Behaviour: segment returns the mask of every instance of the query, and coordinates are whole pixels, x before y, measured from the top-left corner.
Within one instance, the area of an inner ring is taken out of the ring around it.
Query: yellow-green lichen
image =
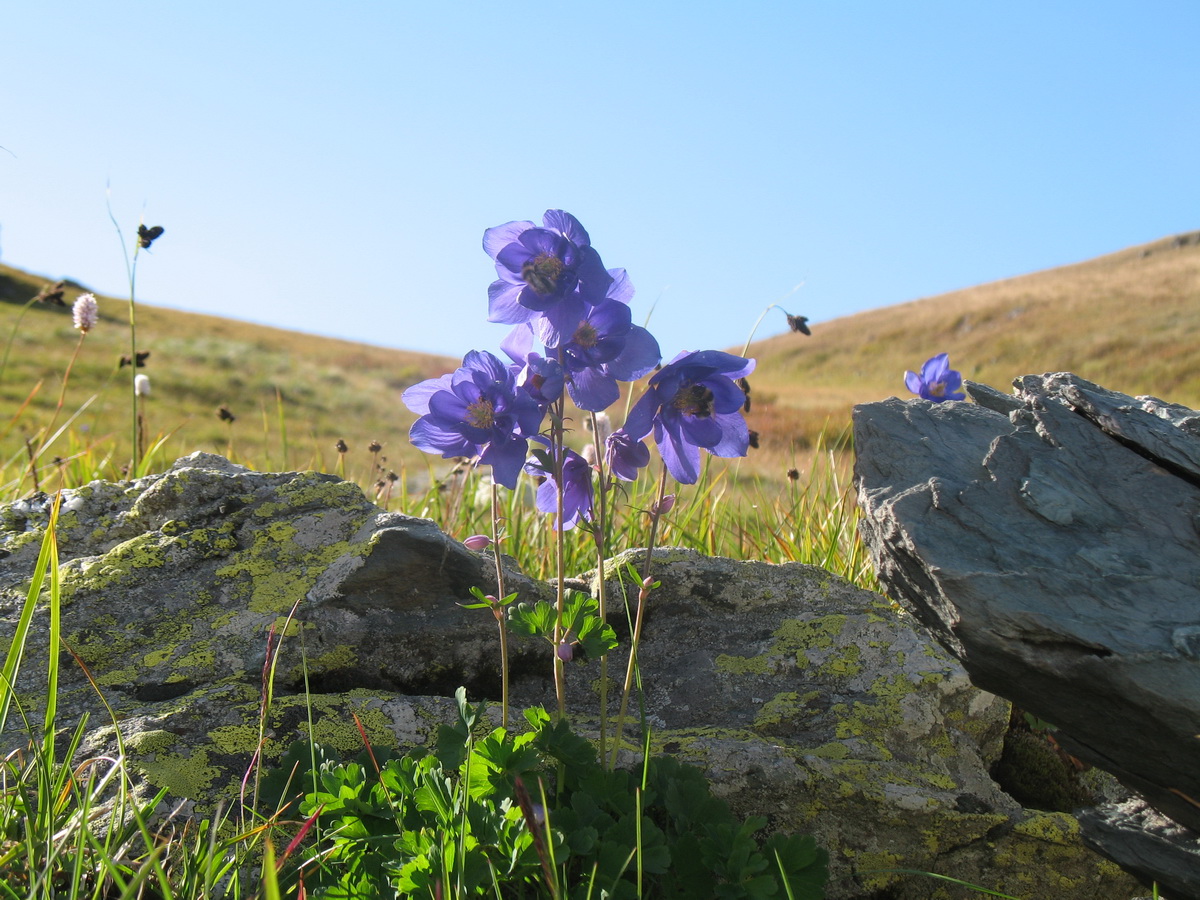
[[[216,577],[233,585],[233,596],[244,603],[253,613],[286,612],[298,600],[302,599],[332,562],[354,549],[348,541],[332,541],[316,547],[301,547],[297,541],[298,529],[292,522],[277,521],[268,524],[255,533],[252,546],[231,556],[227,564],[216,571]],[[364,546],[356,549],[360,553],[366,550]],[[322,513],[310,514],[319,519]]]
[[[198,748],[185,755],[158,751],[145,758],[136,759],[133,764],[143,772],[148,780],[157,787],[164,787],[177,796],[195,799],[206,797],[213,783],[221,773],[218,768],[209,764],[209,754],[204,748]]]

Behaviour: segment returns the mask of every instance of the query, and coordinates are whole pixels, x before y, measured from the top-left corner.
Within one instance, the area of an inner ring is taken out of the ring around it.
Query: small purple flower
[[[410,430],[410,441],[424,452],[437,453],[444,458],[478,456],[480,463],[492,466],[494,481],[514,490],[527,450],[527,438],[537,434],[544,413],[528,394],[517,388],[513,373],[494,355],[481,351],[472,351],[464,357],[462,366],[452,374],[425,381],[406,390],[401,397],[408,408],[421,415]]]
[[[755,369],[755,361],[723,352],[711,351],[683,352],[651,378],[647,390],[632,409],[623,429],[633,438],[640,439],[652,431],[667,470],[679,483],[694,484],[699,477],[700,447],[719,457],[746,456],[749,444],[748,429],[742,414],[746,394],[734,381],[748,375]]]
[[[620,393],[617,381],[634,381],[649,373],[662,359],[657,341],[646,329],[632,324],[630,308],[618,300],[607,299],[589,308],[567,340],[556,348],[569,375],[568,391],[575,404],[582,409],[592,411],[605,410],[619,399]]]
[[[493,543],[489,536],[482,534],[476,534],[470,536],[463,540],[463,544],[469,549],[475,551],[481,551],[486,549]]]
[[[647,466],[650,461],[650,450],[642,440],[631,437],[623,428],[612,433],[605,441],[605,455],[607,466],[614,476],[625,481],[633,481],[637,478],[638,470]]]
[[[574,653],[572,644],[565,640],[556,645],[556,654],[558,658],[564,662],[570,662],[573,658]]]
[[[565,377],[562,367],[556,360],[543,357],[532,350],[534,339],[533,331],[529,323],[516,326],[501,343],[500,347],[513,361],[517,384],[522,388],[544,409],[562,397],[565,385]]]
[[[906,371],[905,384],[910,391],[929,401],[940,402],[947,400],[964,400],[966,395],[958,390],[962,384],[962,377],[960,372],[949,368],[948,353],[942,353],[931,358],[925,362],[919,375],[912,371]]]
[[[566,449],[562,467],[563,497],[563,516],[562,529],[569,530],[582,520],[592,520],[594,499],[591,467],[584,458],[573,450]],[[538,488],[535,501],[537,509],[544,513],[557,513],[557,488],[550,453],[546,451],[540,451],[525,466],[525,472],[545,479]]]
[[[601,302],[612,281],[583,226],[572,215],[560,210],[548,210],[543,217],[543,228],[528,221],[511,222],[486,230],[483,241],[484,250],[494,259],[498,278],[489,288],[489,321],[512,324],[536,321],[540,337],[545,343],[557,345],[583,316],[586,305]]]

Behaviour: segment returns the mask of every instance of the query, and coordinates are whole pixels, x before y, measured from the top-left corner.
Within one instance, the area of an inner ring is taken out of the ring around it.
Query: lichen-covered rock
[[[491,559],[469,551],[425,520],[379,511],[344,481],[312,473],[257,474],[212,456],[196,453],[161,475],[121,484],[96,483],[65,494],[59,529],[63,590],[63,633],[115,710],[132,764],[150,784],[194,801],[198,812],[238,797],[255,752],[270,761],[307,733],[351,756],[362,746],[355,716],[373,745],[405,747],[427,742],[436,724],[453,716],[453,689],[465,684],[472,699],[500,699],[496,634],[477,613],[460,609],[472,585],[495,591]],[[939,871],[1022,896],[1119,897],[1127,885],[1113,868],[1082,849],[1075,833],[1059,816],[1024,811],[989,778],[1007,722],[1008,704],[970,686],[961,667],[884,600],[814,567],[710,559],[688,551],[658,549],[640,657],[651,746],[702,766],[738,813],[767,815],[774,828],[816,833],[834,855],[830,898],[945,896],[938,885],[878,870],[903,866]],[[49,497],[0,506],[0,650],[13,631],[49,516]],[[111,752],[115,728],[80,669],[66,661],[58,698],[61,723],[91,715],[88,752]],[[542,642],[512,641],[513,704],[554,706],[548,649]],[[568,665],[568,708],[581,731],[597,733],[599,661]],[[37,627],[29,640],[19,687],[31,713],[44,701],[45,630]],[[532,602],[554,594],[510,567],[505,586]],[[628,640],[609,662],[612,723]],[[610,620],[623,632],[622,590],[614,579],[609,586]],[[636,721],[625,726],[629,760],[641,732]],[[273,699],[261,724],[264,676],[273,684]],[[10,725],[0,744],[12,748],[24,740]],[[641,561],[634,551],[617,562]]]
[[[1020,897],[1129,897],[1137,886],[1113,864],[1084,849],[1071,816],[1023,810],[988,775],[1001,753],[1010,708],[1008,702],[972,687],[961,665],[931,640],[917,622],[881,598],[811,565],[732,561],[677,549],[655,550],[652,575],[661,585],[650,595],[639,656],[653,747],[705,768],[718,792],[741,814],[765,814],[776,829],[814,834],[831,852],[830,897],[958,897],[943,884],[884,871],[904,867],[942,873]],[[597,670],[594,663],[568,678],[572,707],[598,712],[589,702]],[[637,586],[611,580],[607,591],[616,622],[626,620],[619,599],[636,600]],[[643,561],[644,551],[629,551],[608,565],[608,573]]]

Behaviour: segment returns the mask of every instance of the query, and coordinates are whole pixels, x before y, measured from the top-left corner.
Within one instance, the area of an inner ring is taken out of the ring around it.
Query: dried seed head
[[[758,449],[760,445],[759,442],[760,433],[754,430],[749,430],[748,434],[749,444],[750,448]]]
[[[807,324],[808,318],[804,316],[795,316],[785,313],[790,329],[794,332],[802,333],[811,336],[811,332]]]
[[[218,417],[223,421],[230,423],[234,422],[236,418],[234,415],[226,406],[222,405],[217,412]]]
[[[344,440],[339,438],[335,444],[338,454],[344,454],[348,452],[348,446]]]
[[[378,453],[382,449],[382,445],[379,441],[372,440],[368,446],[368,451],[373,454]]]
[[[786,476],[789,480],[793,481],[797,481],[800,477],[800,471],[796,468],[789,468],[787,471]]]

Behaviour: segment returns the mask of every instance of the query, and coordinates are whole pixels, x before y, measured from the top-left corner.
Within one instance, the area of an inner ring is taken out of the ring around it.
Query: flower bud
[[[660,516],[669,513],[675,504],[676,496],[673,494],[667,494],[660,501],[656,501],[652,506],[650,511],[652,515]]]
[[[566,641],[561,641],[556,648],[556,654],[558,658],[564,662],[570,662],[573,658],[573,645]]]
[[[475,551],[480,551],[484,550],[492,544],[491,538],[483,534],[476,534],[466,538],[463,542],[468,549]]]
[[[135,394],[138,396],[148,396],[151,391],[150,378],[142,373],[135,376]]]

